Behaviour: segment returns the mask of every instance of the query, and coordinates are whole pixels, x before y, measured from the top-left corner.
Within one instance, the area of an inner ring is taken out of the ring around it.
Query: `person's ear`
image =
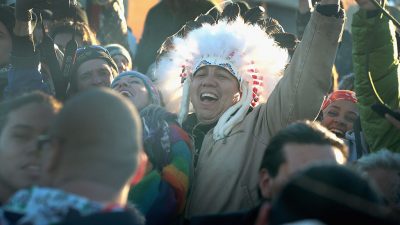
[[[267,169],[264,168],[259,171],[259,187],[261,194],[264,199],[271,199],[272,195],[272,187],[273,179],[270,175]]]

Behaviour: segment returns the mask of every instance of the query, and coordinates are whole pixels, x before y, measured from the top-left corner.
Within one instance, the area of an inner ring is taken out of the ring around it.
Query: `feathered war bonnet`
[[[212,65],[219,66],[229,71],[238,81],[240,85],[241,97],[240,101],[226,110],[219,119],[213,133],[214,141],[223,138],[229,134],[233,127],[244,119],[250,107],[254,107],[259,103],[265,102],[281,77],[289,58],[287,50],[278,46],[271,34],[283,32],[282,28],[276,20],[265,18],[264,11],[261,7],[251,9],[241,18],[239,6],[233,2],[226,6],[221,14],[213,10],[206,15],[202,15],[194,21],[189,22],[175,35],[167,39],[160,50],[161,54],[156,71],[160,88],[167,102],[167,107],[172,106],[169,110],[179,109],[178,119],[181,124],[188,114],[190,101],[189,96],[192,78],[196,71],[205,66]],[[180,107],[173,103],[180,99]]]

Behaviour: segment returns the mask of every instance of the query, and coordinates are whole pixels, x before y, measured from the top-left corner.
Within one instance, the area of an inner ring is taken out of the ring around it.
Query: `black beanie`
[[[116,64],[107,50],[100,46],[93,45],[95,46],[88,46],[78,49],[77,52],[76,59],[74,65],[72,66],[71,73],[70,92],[74,93],[75,92],[77,91],[77,71],[80,66],[81,65],[85,62],[94,59],[102,59],[106,61],[108,65],[112,67],[116,72],[117,73],[112,75],[115,77],[118,75],[118,68]]]

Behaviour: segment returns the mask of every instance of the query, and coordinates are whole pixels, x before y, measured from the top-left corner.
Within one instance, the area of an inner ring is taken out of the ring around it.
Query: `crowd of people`
[[[73,3],[69,1],[18,0],[0,5],[0,225],[57,224],[148,224],[152,225],[249,224],[256,225],[311,224],[400,224],[400,79],[396,26],[371,0],[355,0],[359,10],[352,16],[351,30],[345,30],[347,0],[300,0],[297,16],[298,34],[291,34],[261,6],[249,1],[228,1],[218,4],[202,0],[161,0],[148,13],[142,38],[137,45],[125,18],[124,2],[120,0],[88,1]],[[380,4],[385,8],[386,0],[380,0]]]

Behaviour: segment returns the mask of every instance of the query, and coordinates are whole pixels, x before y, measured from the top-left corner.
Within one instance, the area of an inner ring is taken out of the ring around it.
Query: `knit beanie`
[[[121,55],[125,57],[128,61],[131,66],[132,64],[132,59],[130,54],[122,45],[118,44],[109,44],[111,45],[106,45],[105,47],[109,52],[112,58],[113,57],[117,55]]]
[[[124,77],[131,77],[138,78],[142,80],[148,92],[151,99],[151,103],[149,104],[157,105],[161,105],[161,102],[159,92],[158,90],[151,80],[145,75],[139,72],[135,71],[126,71],[117,76],[113,81],[111,85],[111,88],[114,88],[116,84],[117,81]]]
[[[80,66],[87,61],[94,59],[102,59],[107,62],[107,64],[113,68],[115,70],[112,77],[116,77],[118,74],[118,68],[116,64],[112,58],[107,50],[101,46],[93,45],[90,46],[86,46],[78,49],[76,53],[76,59],[74,65],[73,65],[71,70],[71,74],[70,93],[75,93],[77,90],[77,71]]]

